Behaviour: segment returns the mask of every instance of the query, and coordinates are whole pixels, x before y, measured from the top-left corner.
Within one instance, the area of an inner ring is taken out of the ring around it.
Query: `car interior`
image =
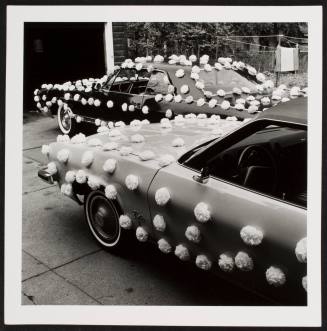
[[[262,193],[305,207],[307,203],[307,129],[273,125],[268,126],[250,135],[225,149],[217,154],[210,156],[204,164],[189,162],[198,169],[206,168],[206,172],[212,176],[241,186]],[[188,165],[187,160],[184,164]]]

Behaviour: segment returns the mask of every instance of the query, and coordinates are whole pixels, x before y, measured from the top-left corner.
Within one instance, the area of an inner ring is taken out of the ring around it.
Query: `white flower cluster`
[[[69,155],[70,153],[68,149],[62,149],[58,151],[57,156],[58,161],[62,163],[66,163],[68,161]]]
[[[92,175],[88,176],[88,178],[87,183],[89,187],[93,190],[95,190],[99,189],[101,184],[100,185],[100,180],[95,176]]]
[[[286,278],[284,272],[280,269],[276,267],[272,266],[266,270],[266,277],[268,284],[272,285],[276,287],[283,285],[286,281]]]
[[[72,185],[70,184],[65,184],[65,183],[61,185],[61,193],[67,196],[71,196],[73,191],[72,189]]]
[[[149,150],[145,150],[139,153],[139,158],[143,161],[151,160],[155,158],[155,153],[153,151]]]
[[[307,261],[307,240],[306,238],[302,238],[297,244],[295,249],[295,253],[298,260],[298,261],[302,263],[306,263]]]
[[[132,227],[132,221],[128,215],[121,215],[119,218],[119,223],[120,227],[122,227],[124,229],[131,229]]]
[[[69,143],[70,141],[70,139],[68,135],[58,135],[56,141],[62,143]]]
[[[85,151],[82,156],[81,163],[86,167],[90,167],[94,160],[94,155],[93,151]]]
[[[120,152],[119,150],[121,156],[126,156],[130,155],[133,151],[133,149],[129,146],[122,146],[120,150]]]
[[[78,170],[76,174],[76,182],[80,184],[82,184],[86,183],[87,179],[87,176],[84,170]]]
[[[175,147],[181,147],[185,145],[185,143],[183,139],[181,138],[175,138],[172,142],[172,146]]]
[[[162,232],[164,232],[166,228],[166,223],[162,215],[157,214],[153,219],[153,224],[156,230]]]
[[[136,237],[139,241],[144,242],[146,242],[148,239],[148,233],[142,226],[138,226],[140,227],[137,227],[136,232]]]
[[[194,213],[196,220],[202,223],[204,223],[210,220],[211,215],[210,214],[209,206],[205,203],[203,202],[201,202],[197,204],[194,209]]]
[[[246,253],[241,251],[237,253],[237,254],[235,257],[235,264],[237,268],[243,271],[251,271],[253,268],[253,262],[252,258]]]
[[[190,254],[188,248],[181,244],[180,244],[176,246],[174,254],[181,260],[184,261],[186,261],[190,259]]]
[[[264,236],[262,231],[257,228],[253,226],[248,225],[244,227],[243,227],[240,232],[240,235],[245,244],[252,246],[256,246],[260,244],[261,244],[262,241]]]
[[[145,141],[145,139],[143,135],[139,134],[134,134],[136,135],[132,135],[131,138],[131,142],[134,143],[141,143]]]
[[[67,170],[65,177],[65,181],[68,183],[73,183],[75,181],[76,175],[75,171],[71,170],[69,170],[68,172]]]
[[[117,196],[117,191],[114,185],[110,184],[108,185],[106,185],[105,190],[105,195],[108,199],[113,200],[115,200]]]
[[[86,138],[84,134],[83,133],[79,133],[77,134],[71,138],[71,143],[75,144],[79,144],[84,143],[86,142]]]
[[[194,225],[190,225],[192,226],[188,226],[185,232],[185,235],[188,240],[195,243],[199,243],[201,239],[201,235],[200,231],[198,227]]]
[[[203,255],[198,255],[195,262],[197,267],[204,270],[208,270],[212,267],[212,263],[207,256]]]
[[[57,168],[55,163],[53,162],[49,162],[51,163],[48,163],[46,171],[51,175],[53,175],[57,173]]]
[[[103,169],[106,173],[107,172],[111,174],[115,171],[117,162],[116,160],[111,158],[112,159],[107,159],[103,165]]]
[[[158,189],[155,194],[155,199],[156,203],[160,206],[162,206],[166,205],[169,201],[171,197],[170,194],[169,190],[165,187],[161,187],[163,188]]]
[[[230,256],[226,254],[221,254],[219,257],[218,264],[221,269],[222,270],[226,272],[231,272],[234,268],[234,259]]]
[[[49,155],[50,151],[50,146],[48,145],[42,145],[41,153],[44,155]]]
[[[164,167],[169,165],[174,162],[175,162],[175,160],[174,156],[173,156],[169,154],[163,154],[165,155],[161,155],[158,161],[160,167]]]
[[[172,251],[172,247],[164,238],[160,238],[162,239],[158,240],[158,247],[160,251],[166,254],[170,253]]]
[[[130,190],[134,190],[133,191],[137,189],[139,184],[139,180],[138,176],[131,174],[127,176],[125,180],[126,187]]]

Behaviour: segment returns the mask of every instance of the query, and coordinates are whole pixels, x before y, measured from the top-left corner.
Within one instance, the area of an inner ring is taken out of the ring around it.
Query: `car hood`
[[[99,133],[88,137],[87,141],[97,138],[100,139],[103,145],[110,142],[116,142],[118,145],[117,150],[125,146],[133,148],[131,154],[138,155],[144,151],[150,150],[157,156],[168,154],[173,155],[176,159],[191,149],[201,144],[223,136],[239,127],[243,122],[237,121],[225,120],[221,119],[217,123],[213,124],[209,119],[194,119],[192,120],[185,120],[184,123],[178,123],[170,120],[171,128],[164,128],[162,124],[158,123],[152,124],[145,124],[137,126],[128,126],[111,129],[108,133]],[[145,140],[142,142],[134,142],[137,138]],[[178,142],[183,144],[181,147]],[[180,137],[179,141],[175,140]],[[177,144],[179,146],[173,146]]]

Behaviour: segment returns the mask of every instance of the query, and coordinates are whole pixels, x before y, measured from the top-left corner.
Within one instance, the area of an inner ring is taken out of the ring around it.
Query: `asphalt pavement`
[[[129,254],[115,255],[100,248],[91,236],[84,218],[83,207],[61,194],[57,186],[44,183],[37,177],[37,170],[47,162],[41,152],[41,146],[56,140],[59,133],[56,119],[44,117],[35,113],[26,113],[24,117],[23,166],[23,187],[22,288],[22,304],[31,305],[54,305],[58,304],[73,305],[262,305],[267,303],[251,293],[219,278],[215,275],[198,269],[190,264],[185,264],[172,255],[165,255],[154,246],[147,243],[133,244]]]

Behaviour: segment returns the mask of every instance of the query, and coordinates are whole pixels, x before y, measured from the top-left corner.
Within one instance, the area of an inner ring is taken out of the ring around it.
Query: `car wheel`
[[[70,108],[69,107],[65,109],[62,104],[61,106],[58,106],[57,117],[59,127],[62,133],[65,134],[70,135],[70,136],[75,134],[77,130],[77,124],[75,120],[71,116],[72,112]]]
[[[105,197],[104,193],[100,191],[92,191],[87,197],[84,206],[86,220],[93,236],[100,245],[107,250],[114,251],[122,250],[128,235],[128,231],[121,228],[119,224],[119,220],[120,212],[115,203]]]

